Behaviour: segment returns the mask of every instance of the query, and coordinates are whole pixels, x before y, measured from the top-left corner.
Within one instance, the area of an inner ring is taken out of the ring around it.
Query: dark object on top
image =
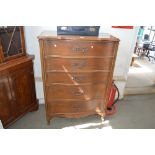
[[[99,32],[100,26],[57,26],[57,34],[60,35],[73,35],[88,36],[98,36]]]

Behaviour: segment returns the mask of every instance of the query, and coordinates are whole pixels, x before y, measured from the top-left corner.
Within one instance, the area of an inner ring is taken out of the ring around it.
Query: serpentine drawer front
[[[111,70],[112,64],[112,58],[51,58],[51,57],[44,60],[46,61],[45,64],[47,71],[55,70],[59,70],[67,72],[68,71],[78,71],[97,70],[103,70],[107,71]]]
[[[75,41],[69,40],[63,40],[59,41],[61,40],[54,41],[56,40],[50,41],[52,40],[47,40],[45,44],[45,55],[48,56],[53,55],[70,56],[102,56],[107,56],[111,57],[114,56],[113,49],[114,44],[113,43],[108,41],[103,43],[104,42],[99,42],[83,41],[79,41],[73,40]]]
[[[111,85],[112,81],[113,73],[119,40],[119,39],[109,35],[104,37],[102,36],[95,37],[87,36],[58,36],[52,32],[44,32],[37,38],[39,39],[41,60],[42,68],[42,74],[43,80],[45,101],[46,107],[46,114],[47,122],[50,123],[51,118],[55,116],[65,117],[70,118],[77,118],[86,116],[94,114],[98,114],[104,117],[105,115],[106,103],[107,103]]]
[[[103,72],[99,71],[97,72],[81,72],[83,73],[77,72],[47,72],[46,75],[46,84],[49,85],[52,83],[59,83],[66,84],[64,83],[70,84],[77,85],[75,84],[88,83],[92,83],[96,84],[99,83],[103,83],[107,81],[109,77],[110,73],[111,72]]]
[[[46,86],[47,93],[46,94],[47,98],[47,102],[54,100],[71,99],[86,99],[99,98],[103,98],[105,93],[105,85],[101,83],[99,84],[91,84],[75,85],[67,85],[55,84],[48,86]]]

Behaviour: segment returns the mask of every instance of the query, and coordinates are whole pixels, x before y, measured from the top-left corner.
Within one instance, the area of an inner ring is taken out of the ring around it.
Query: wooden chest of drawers
[[[52,32],[44,32],[37,38],[39,39],[42,67],[42,75],[43,79],[44,91],[46,110],[46,117],[49,124],[52,117],[57,116],[72,118],[84,117],[93,114],[98,114],[102,116],[105,116],[106,105],[110,91],[112,80],[114,67],[119,41],[120,40],[110,35],[94,37],[66,36],[58,36]]]

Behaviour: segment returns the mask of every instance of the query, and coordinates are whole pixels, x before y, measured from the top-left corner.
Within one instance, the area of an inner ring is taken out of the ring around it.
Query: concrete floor
[[[39,109],[38,111],[29,113],[9,127],[9,129],[155,129],[155,94],[151,94],[149,95],[139,95],[125,96],[125,98],[117,103],[117,107],[118,113],[113,116],[106,117],[104,122],[102,124],[100,117],[96,115],[78,119],[74,119],[60,118],[57,117],[52,120],[50,125],[47,125],[45,117],[45,110],[44,105],[40,105]]]
[[[125,94],[129,95],[136,94],[144,94],[155,93],[155,64],[150,63],[147,59],[143,58],[137,58],[134,63],[132,67],[130,67],[128,74],[128,78],[126,83]]]

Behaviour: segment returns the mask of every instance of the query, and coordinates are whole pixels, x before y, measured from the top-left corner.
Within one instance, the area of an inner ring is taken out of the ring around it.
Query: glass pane
[[[20,30],[19,26],[0,26],[0,36],[3,52],[4,53],[4,57],[7,57],[17,55],[21,53],[22,53],[22,49],[21,40]]]

